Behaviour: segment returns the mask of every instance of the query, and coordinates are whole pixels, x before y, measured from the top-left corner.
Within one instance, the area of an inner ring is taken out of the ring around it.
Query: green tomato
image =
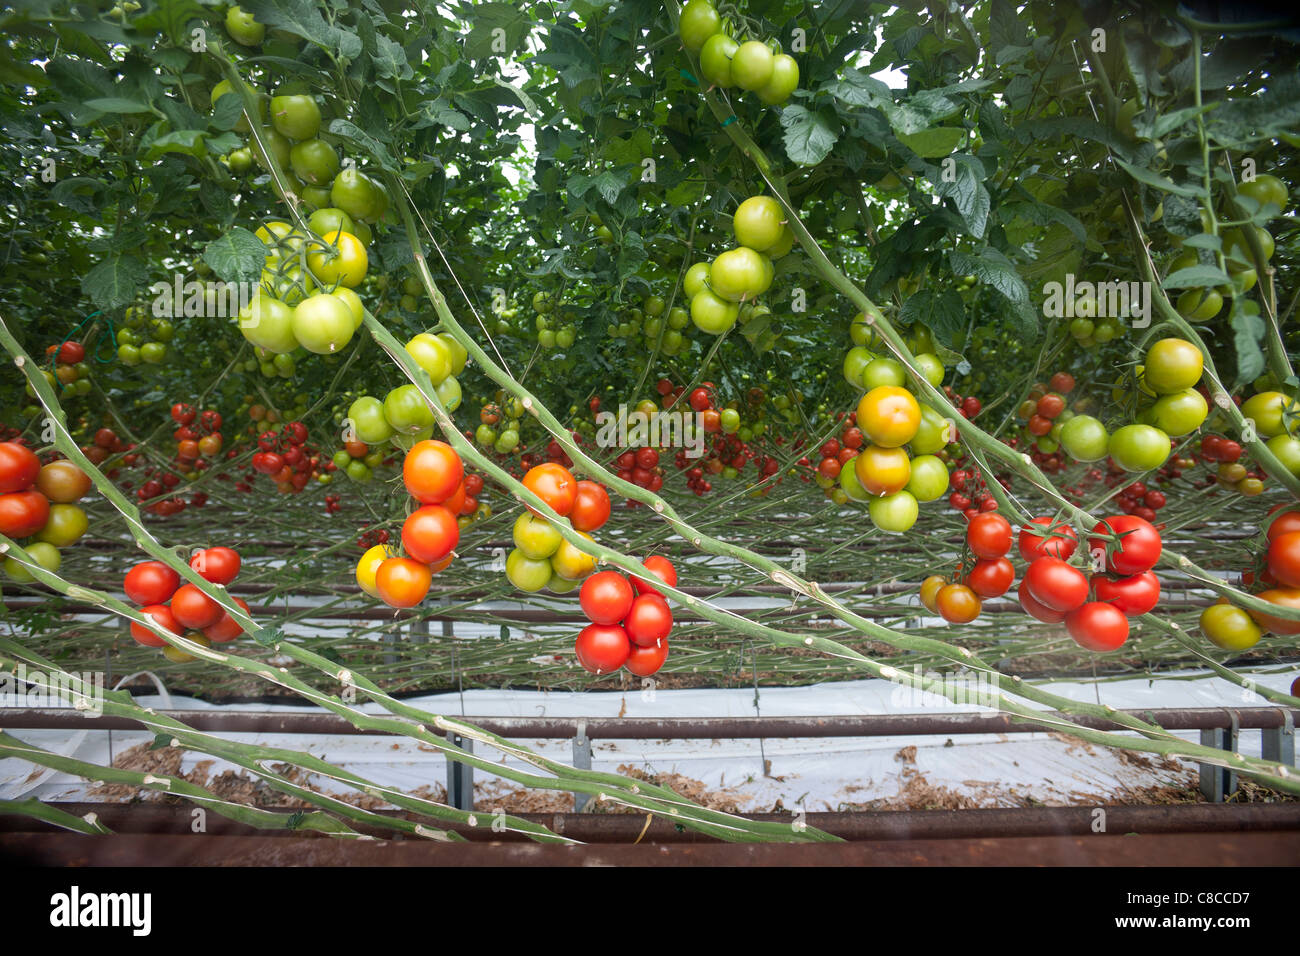
[[[390,390],[384,401],[384,414],[390,426],[400,434],[412,434],[434,425],[434,417],[432,411],[414,384],[407,384]]]
[[[339,156],[333,147],[318,138],[311,138],[293,146],[290,153],[290,164],[294,173],[305,183],[319,187],[332,182],[340,168]]]
[[[708,287],[697,293],[691,300],[691,319],[697,327],[708,334],[717,335],[726,332],[735,325],[739,312],[739,306],[718,296]]]
[[[516,519],[512,531],[512,537],[517,550],[530,560],[548,560],[558,549],[564,538],[557,528],[544,519],[525,511]]]
[[[921,420],[916,433],[909,442],[912,452],[917,455],[930,455],[944,448],[955,433],[955,427],[951,420],[929,405],[921,404]]]
[[[910,477],[905,489],[919,502],[926,502],[936,500],[947,493],[949,485],[949,473],[944,461],[933,455],[923,455],[912,458]]]
[[[762,41],[750,40],[740,45],[732,56],[730,67],[731,80],[744,90],[755,91],[762,89],[771,81],[773,74],[773,53]]]
[[[880,386],[902,387],[906,381],[906,373],[903,365],[894,359],[885,357],[879,357],[870,362],[862,372],[862,385],[869,391]]]
[[[519,441],[519,433],[512,427],[508,427],[501,432],[494,445],[494,450],[501,454],[508,454],[514,450],[518,445]]]
[[[704,42],[699,52],[700,68],[705,80],[714,85],[724,89],[735,85],[732,76],[732,61],[735,54],[739,49],[739,45],[735,40],[721,32],[712,35]]]
[[[498,435],[495,429],[490,425],[483,423],[478,426],[475,433],[475,439],[482,447],[491,447],[496,443]]]
[[[1204,358],[1199,348],[1186,340],[1172,337],[1159,340],[1148,349],[1145,359],[1143,375],[1146,386],[1158,395],[1177,393],[1193,387],[1199,382],[1203,372]]]
[[[435,387],[435,392],[446,410],[450,413],[454,412],[461,404],[463,396],[462,389],[457,378],[453,375],[450,375]]]
[[[721,253],[710,266],[708,284],[713,293],[723,299],[733,302],[739,302],[743,299],[752,299],[766,291],[772,280],[772,266],[759,252],[744,246]]]
[[[273,298],[259,290],[239,313],[239,332],[257,347],[274,352],[290,352],[298,347],[298,339],[294,338],[294,311],[279,299]]]
[[[1263,632],[1247,612],[1230,604],[1217,604],[1204,609],[1199,620],[1200,628],[1210,642],[1222,649],[1233,652],[1245,651],[1259,642]]]
[[[1278,391],[1259,392],[1245,401],[1240,408],[1243,417],[1253,422],[1258,435],[1266,439],[1284,434],[1294,434],[1297,426],[1297,416],[1300,416],[1300,403]]]
[[[800,75],[797,62],[787,54],[779,54],[773,57],[771,77],[766,85],[757,91],[761,101],[768,105],[782,105],[798,86]]]
[[[330,294],[318,294],[305,299],[294,308],[292,322],[293,335],[302,347],[315,354],[329,354],[341,350],[351,341],[356,327],[354,323],[352,311],[346,303]]]
[[[1131,424],[1115,430],[1110,439],[1108,449],[1110,455],[1118,466],[1125,471],[1138,473],[1150,471],[1162,466],[1169,456],[1171,448],[1169,436],[1158,428],[1142,424]]]
[[[1281,463],[1291,474],[1300,476],[1300,440],[1288,434],[1280,434],[1268,439],[1266,444],[1270,451],[1278,458]]]
[[[924,352],[915,356],[917,366],[926,380],[933,386],[937,387],[941,386],[945,375],[945,369],[940,359],[934,353]]]
[[[873,498],[868,505],[869,515],[874,525],[882,531],[897,533],[905,532],[913,526],[919,514],[917,499],[907,489],[890,494]]]
[[[36,541],[47,543],[57,548],[72,544],[84,535],[88,527],[88,519],[86,513],[79,507],[73,504],[57,503],[51,505],[46,525],[36,535]]]
[[[452,359],[451,351],[441,339],[430,333],[420,333],[406,343],[405,349],[415,361],[429,376],[435,387],[450,374]]]
[[[366,395],[356,399],[349,407],[347,416],[351,421],[358,440],[371,445],[388,440],[395,432],[385,416],[384,403],[375,397]]]
[[[721,29],[721,18],[712,3],[707,0],[689,0],[682,9],[678,24],[679,34],[684,46],[692,53],[699,52],[707,40]]]
[[[1153,419],[1151,423],[1173,437],[1178,437],[1189,434],[1199,428],[1208,416],[1208,402],[1195,388],[1188,388],[1180,392],[1162,395],[1153,406]]]
[[[855,346],[846,353],[842,368],[843,375],[847,383],[854,388],[863,388],[863,374],[868,366],[877,359],[876,355],[862,346]]]
[[[762,252],[776,245],[781,238],[784,229],[785,213],[779,201],[769,196],[753,196],[741,203],[733,217],[733,228],[738,244]]]
[[[740,416],[738,411],[733,408],[724,408],[719,415],[721,428],[724,433],[731,434],[735,433],[739,429],[740,423]]]
[[[1060,444],[1073,459],[1082,462],[1090,462],[1099,461],[1107,457],[1110,438],[1104,425],[1094,417],[1086,415],[1076,415],[1062,425],[1057,438]]]
[[[271,119],[275,130],[287,138],[298,141],[309,140],[317,135],[321,124],[321,112],[314,98],[308,95],[284,95],[272,97],[270,108]]]
[[[841,468],[838,479],[840,488],[849,499],[856,501],[865,501],[873,497],[862,485],[851,460]]]
[[[1238,193],[1252,198],[1263,207],[1276,207],[1276,210],[1266,209],[1274,216],[1280,215],[1285,209],[1288,201],[1288,191],[1286,185],[1278,178],[1269,174],[1258,174],[1251,182],[1244,182],[1238,186]]]
[[[468,362],[468,350],[458,342],[450,332],[442,332],[436,336],[447,348],[451,354],[450,374],[457,376],[463,372]]]
[[[353,459],[346,466],[344,470],[348,477],[352,480],[359,483],[367,483],[372,477],[372,472],[363,459]]]
[[[118,360],[123,364],[129,366],[136,366],[141,362],[140,351],[137,346],[129,344],[122,344],[118,346],[117,354]]]
[[[381,216],[387,204],[387,196],[376,183],[355,167],[348,167],[341,170],[334,179],[331,188],[331,201],[335,207],[347,213],[355,221],[375,221]],[[421,287],[416,281],[417,291],[405,293],[413,296],[418,294]]]
[[[61,562],[61,554],[53,544],[42,541],[35,541],[26,545],[25,550],[29,558],[40,567],[52,573],[59,569]],[[32,583],[36,577],[21,563],[14,557],[7,557],[3,563],[3,569],[9,578],[20,583]]]
[[[233,40],[243,46],[257,46],[263,41],[265,34],[265,25],[257,22],[251,13],[243,10],[237,5],[232,5],[226,12],[225,23],[227,31]]]
[[[167,352],[165,344],[150,341],[140,347],[140,359],[147,364],[160,364],[166,357]]]
[[[334,453],[331,460],[335,464],[336,468],[346,469],[350,465],[353,460],[350,454],[345,449],[340,449]]]
[[[515,547],[508,556],[506,562],[506,575],[514,586],[526,592],[537,592],[549,585],[552,575],[552,566],[550,561],[545,559],[537,560],[527,557],[521,549]]]
[[[334,207],[317,208],[308,219],[308,226],[312,232],[319,236],[325,236],[332,232],[340,231],[355,235],[355,224],[351,216],[342,210]]]
[[[706,288],[709,275],[710,267],[708,262],[697,262],[688,268],[683,279],[683,291],[688,299],[693,298],[697,293]]]

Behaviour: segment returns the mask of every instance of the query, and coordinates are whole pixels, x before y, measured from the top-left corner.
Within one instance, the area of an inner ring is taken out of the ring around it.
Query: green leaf
[[[143,260],[133,255],[113,254],[88,271],[81,281],[81,290],[99,309],[107,311],[119,308],[132,302],[138,291],[144,284],[149,273]]]
[[[1027,337],[1036,337],[1039,327],[1039,317],[1030,306],[1029,292],[1024,280],[1005,256],[993,248],[986,248],[977,256],[958,250],[949,252],[949,260],[954,273],[960,275],[973,274],[1000,293],[1013,306],[1011,317],[1016,320],[1021,334]]]
[[[899,133],[897,139],[922,158],[934,158],[948,156],[966,138],[967,132],[963,127],[935,127],[915,133]]]
[[[153,127],[141,138],[141,144],[145,151],[145,158],[149,161],[153,161],[168,153],[177,152],[198,158],[206,154],[205,132],[201,130],[182,130],[164,134],[155,138],[151,136],[158,127]]]
[[[1134,165],[1116,157],[1116,163],[1138,181],[1161,191],[1184,197],[1200,197],[1204,195],[1203,189],[1178,185],[1162,176],[1143,168]]]
[[[1174,289],[1194,287],[1204,287],[1226,285],[1230,282],[1228,275],[1216,267],[1204,265],[1198,265],[1178,270],[1167,277],[1161,285],[1166,289]]]
[[[120,97],[113,96],[86,100],[84,105],[104,113],[125,113],[130,114],[151,112],[151,108],[148,104]]]
[[[264,267],[266,258],[266,247],[254,233],[241,226],[235,226],[223,235],[207,244],[201,256],[218,277],[227,282],[246,281],[257,281]]]
[[[411,79],[414,74],[407,60],[405,51],[400,44],[381,34],[377,34],[375,38],[376,44],[376,52],[372,60],[376,75],[382,78],[393,78],[403,80]]]
[[[948,182],[942,174],[935,177],[937,194],[952,199],[973,236],[983,238],[992,203],[983,182],[986,169],[978,159],[964,154],[956,154],[951,157],[955,162],[955,178]]]
[[[1198,249],[1204,249],[1215,252],[1222,248],[1222,238],[1211,233],[1200,233],[1183,239],[1183,246]]]
[[[961,296],[953,291],[940,292],[929,289],[922,289],[908,298],[903,304],[900,313],[900,320],[906,325],[922,324],[934,334],[937,341],[949,347],[954,347],[966,328],[967,321]]]
[[[1234,334],[1234,346],[1237,356],[1237,385],[1252,381],[1261,375],[1265,367],[1265,357],[1260,344],[1266,332],[1265,322],[1259,315],[1247,312],[1240,307],[1240,299],[1238,305],[1231,318],[1231,324]]]
[[[839,134],[830,121],[820,113],[811,111],[799,105],[786,106],[781,112],[781,124],[784,130],[784,141],[786,152],[791,161],[803,165],[816,165],[825,158],[838,140]]]

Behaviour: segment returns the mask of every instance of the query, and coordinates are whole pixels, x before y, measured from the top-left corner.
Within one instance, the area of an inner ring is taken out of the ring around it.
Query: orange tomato
[[[430,564],[441,560],[452,552],[458,542],[459,530],[455,514],[443,505],[425,505],[413,512],[405,521],[402,530],[402,544],[409,555],[420,563]]]
[[[403,464],[403,479],[408,492],[423,504],[429,505],[441,504],[455,493],[463,478],[463,464],[457,453],[446,443],[436,440],[423,440],[414,445],[405,457]]]
[[[428,565],[408,557],[392,557],[381,563],[376,574],[375,584],[380,598],[390,607],[401,608],[411,607],[419,603],[427,594],[431,584],[432,572]]]
[[[855,473],[862,487],[872,495],[887,495],[900,491],[907,485],[911,473],[910,458],[901,447],[882,447],[873,444],[868,446],[857,455],[854,461]]]
[[[856,417],[856,425],[865,432],[876,445],[887,448],[898,447],[905,444],[915,436],[921,421],[920,407],[915,398],[907,389],[895,386],[879,386],[866,393],[859,402]]]
[[[531,468],[524,477],[523,485],[539,497],[559,515],[566,516],[572,511],[577,495],[577,482],[572,473],[562,466],[554,463],[545,463]]]

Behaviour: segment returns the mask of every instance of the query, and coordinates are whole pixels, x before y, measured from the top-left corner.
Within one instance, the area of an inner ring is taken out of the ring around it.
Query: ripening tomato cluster
[[[18,539],[31,559],[47,571],[56,571],[61,563],[60,548],[70,545],[82,537],[88,528],[88,516],[75,503],[89,491],[91,484],[89,477],[73,463],[65,460],[55,460],[43,465],[32,451],[17,441],[0,442],[0,532],[9,538]],[[3,568],[9,578],[28,584],[36,579],[30,571],[12,555],[4,559]]]
[[[835,504],[844,505],[850,500],[848,494],[839,483],[844,466],[853,460],[866,442],[862,430],[856,426],[856,413],[851,412],[846,415],[840,414],[841,431],[838,438],[827,439],[816,452],[817,461],[813,480]],[[798,460],[798,464],[805,467],[812,467],[812,456],[806,456]]]
[[[999,507],[997,501],[987,489],[987,485],[982,472],[976,467],[967,468],[958,467],[949,474],[949,493],[948,502],[953,510],[962,512],[969,521],[980,513],[993,512]],[[1003,488],[1009,490],[1011,486],[1010,474],[999,474],[996,479]]]
[[[425,439],[413,445],[403,461],[403,481],[408,492],[420,505],[407,516],[401,531],[401,546],[406,555],[397,555],[384,543],[375,544],[364,553],[356,567],[356,579],[362,590],[392,607],[407,608],[420,603],[430,590],[433,575],[447,568],[454,559],[460,528],[457,518],[468,497],[462,460],[452,447],[439,440]]]
[[[1095,526],[1087,545],[1096,572],[1090,576],[1069,562],[1079,543],[1073,528],[1044,515],[1020,529],[1019,552],[1030,563],[1018,593],[1021,605],[1030,616],[1046,623],[1064,623],[1070,636],[1084,648],[1099,652],[1113,651],[1125,643],[1129,634],[1129,618],[1152,611],[1160,597],[1160,582],[1152,570],[1162,551],[1161,533],[1147,520],[1128,514],[1105,518]]]
[[[360,483],[366,483],[372,479],[374,470],[385,464],[391,464],[395,459],[386,456],[384,451],[359,440],[354,439],[345,442],[325,465],[322,474],[317,477],[318,483],[329,484],[335,472],[343,472],[350,480]]]
[[[662,488],[663,482],[662,470],[659,466],[661,452],[649,446],[625,451],[618,456],[615,462],[618,477],[653,492],[657,492]]]
[[[332,462],[323,463],[319,447],[308,443],[308,428],[300,421],[285,423],[279,430],[271,429],[262,432],[257,439],[258,451],[252,456],[251,465],[253,471],[266,475],[274,481],[279,492],[285,494],[301,492],[314,477],[318,480],[328,475],[326,469]]]
[[[516,519],[511,533],[515,547],[507,557],[505,570],[511,583],[524,592],[536,592],[548,587],[554,593],[566,593],[572,590],[595,569],[595,557],[584,552],[565,539],[557,528],[530,507]],[[577,480],[568,469],[556,463],[548,462],[531,467],[523,477],[522,484],[539,497],[556,513],[568,519],[574,530],[587,539],[608,520],[611,510],[609,495],[602,484],[589,480]]]
[[[634,575],[630,580],[618,571],[608,570],[592,574],[582,584],[578,601],[591,624],[579,633],[575,643],[575,652],[582,667],[595,675],[610,674],[625,666],[635,676],[647,677],[657,672],[665,662],[669,649],[667,639],[673,624],[671,609],[661,592],[651,582],[656,580],[671,587],[676,587],[677,575],[672,564],[663,556],[651,555],[642,563],[648,572],[645,579]]]
[[[1012,545],[1012,527],[1003,516],[991,512],[977,513],[967,522],[966,547],[975,561],[969,571],[963,574],[964,562],[959,567],[960,581],[951,581],[940,575],[931,575],[921,585],[920,598],[924,606],[950,623],[968,623],[976,619],[982,611],[982,600],[1001,596],[1010,588],[1015,578],[1015,570],[1007,555]]]
[[[202,646],[235,641],[244,630],[223,607],[193,584],[182,584],[179,574],[161,561],[146,561],[132,567],[124,576],[123,589],[130,600],[141,606],[142,613],[162,628]],[[217,546],[196,551],[188,564],[205,581],[225,587],[229,586],[238,575],[242,563],[239,554],[229,547]],[[162,648],[164,656],[175,663],[195,660],[194,656],[169,644],[142,624],[133,621],[129,631],[135,641],[143,646]],[[232,600],[248,614],[248,603],[232,595]]]
[[[181,470],[191,470],[193,463],[202,458],[214,458],[220,453],[223,443],[221,429],[223,422],[222,416],[214,409],[204,410],[200,416],[190,404],[177,403],[172,406],[171,417],[178,426],[172,435],[176,442],[176,458],[178,465],[186,466]]]
[[[50,373],[46,372],[47,381],[53,386],[57,382],[61,387],[61,394],[64,399],[89,394],[92,388],[90,367],[85,363],[86,349],[81,342],[72,339],[47,346],[46,354],[54,359],[53,381],[50,380]]]
[[[1243,451],[1241,444],[1225,437],[1210,434],[1202,437],[1200,445],[1200,456],[1203,461],[1214,468],[1214,473],[1204,480],[1202,487],[1216,486],[1237,491],[1244,496],[1251,497],[1261,494],[1264,490],[1267,476],[1261,468],[1249,468],[1240,461]],[[1275,436],[1268,445],[1276,454],[1282,446],[1277,443],[1277,437],[1284,437],[1286,441],[1293,441],[1289,436]]]
[[[1266,533],[1267,544],[1262,567],[1259,572],[1249,571],[1243,575],[1243,586],[1251,586],[1257,581],[1267,587],[1254,596],[1279,607],[1300,608],[1300,511],[1290,507],[1280,512],[1270,523]],[[1253,647],[1266,631],[1281,636],[1300,634],[1300,621],[1289,620],[1253,610],[1244,610],[1228,603],[1227,598],[1220,598],[1218,602],[1202,612],[1200,626],[1207,639],[1221,649],[1237,652]]]

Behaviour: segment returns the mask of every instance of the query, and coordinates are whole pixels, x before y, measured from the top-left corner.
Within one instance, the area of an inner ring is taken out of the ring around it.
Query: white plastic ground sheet
[[[945,788],[982,806],[1016,806],[1032,800],[1055,805],[1138,798],[1141,788],[1190,783],[1197,765],[1160,759],[1127,759],[1116,751],[1042,733],[820,739],[593,741],[593,769],[613,772],[625,764],[655,774],[679,774],[731,799],[740,810],[756,812],[800,806],[809,811],[848,809],[876,800],[903,807],[917,788]],[[412,705],[450,716],[585,717],[738,717],[755,715],[755,691],[751,689],[693,689],[594,693],[475,690],[410,699]],[[379,784],[409,790],[446,785],[444,758],[406,738],[346,735],[235,734],[232,739],[311,753]],[[1201,671],[1105,682],[1049,682],[1038,686],[1062,696],[1124,708],[1269,706],[1266,701],[1243,688]],[[764,716],[817,716],[979,711],[972,705],[940,704],[887,681],[870,680],[759,690],[758,713]],[[142,732],[16,730],[13,735],[47,749],[101,764],[153,736]],[[0,762],[0,799],[31,795],[50,802],[92,799],[93,784],[62,773],[34,774],[31,765],[11,758]],[[477,808],[491,811],[493,797],[512,784],[476,770]],[[524,745],[567,764],[572,760],[571,740],[521,740]],[[1289,667],[1242,674],[1264,687],[1286,691],[1294,675]],[[214,706],[190,698],[153,695],[136,698],[144,706],[205,710]],[[209,775],[233,767],[202,754],[186,753],[181,771],[190,772],[200,760],[210,761]],[[311,711],[315,708],[249,704],[223,706],[223,710]],[[1241,752],[1259,755],[1260,732],[1242,731]],[[316,776],[311,782],[329,792],[349,793],[347,786]],[[501,763],[519,770],[530,769],[513,759]]]

